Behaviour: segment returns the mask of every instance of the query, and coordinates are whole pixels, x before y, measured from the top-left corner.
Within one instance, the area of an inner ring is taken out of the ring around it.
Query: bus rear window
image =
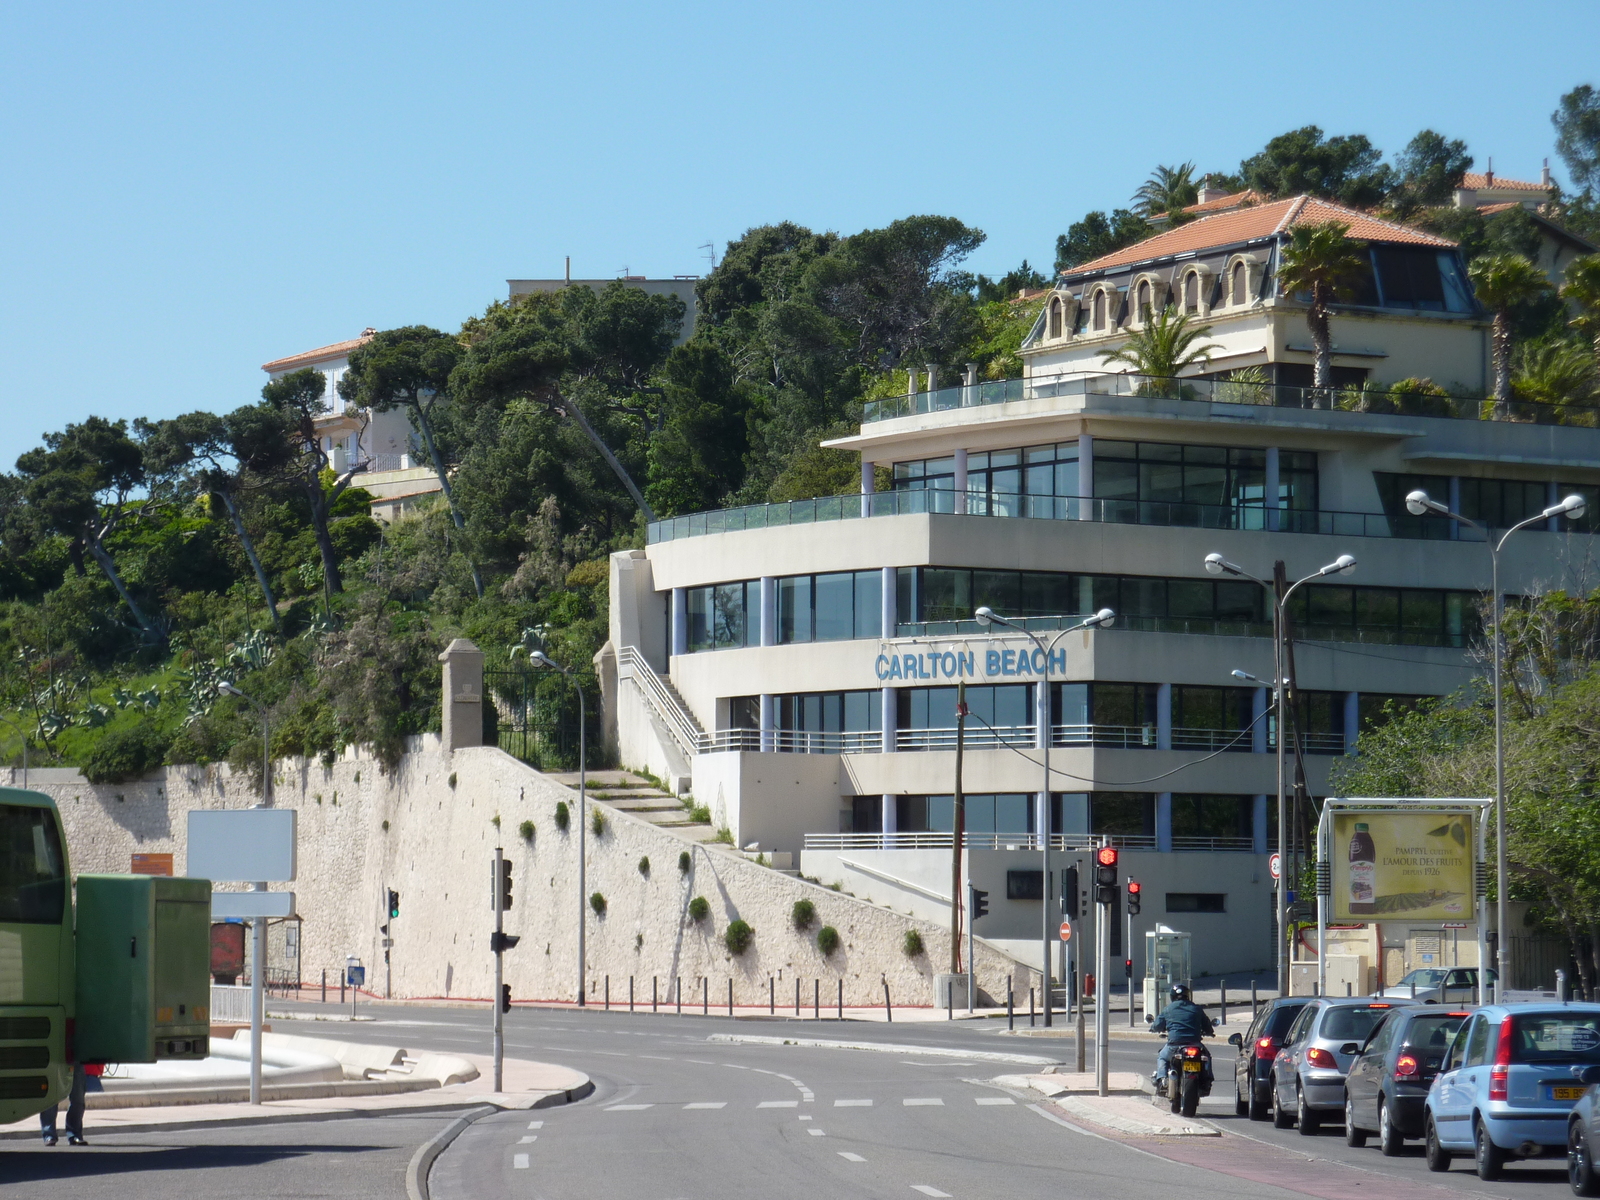
[[[67,884],[64,856],[54,813],[48,808],[0,804],[0,923],[58,924],[63,918]]]

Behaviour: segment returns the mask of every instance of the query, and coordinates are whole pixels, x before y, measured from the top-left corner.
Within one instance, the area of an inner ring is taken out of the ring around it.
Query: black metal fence
[[[579,735],[575,696],[569,714],[547,696],[540,697],[536,686],[539,678],[531,670],[515,669],[485,671],[485,690],[491,703],[485,706],[485,741],[495,743],[504,751],[540,770],[576,770],[579,761]],[[596,690],[586,688],[587,718],[587,758],[590,769],[602,765],[604,756]],[[560,681],[570,691],[570,683]]]

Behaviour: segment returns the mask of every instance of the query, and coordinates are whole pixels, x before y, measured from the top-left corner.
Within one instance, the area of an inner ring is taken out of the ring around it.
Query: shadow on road
[[[172,1146],[125,1143],[68,1147],[64,1141],[59,1146],[18,1149],[0,1148],[0,1184],[31,1182],[167,1171],[224,1170],[264,1165],[272,1162],[325,1153],[355,1154],[392,1150],[391,1146],[352,1144],[311,1144],[264,1146],[230,1145]]]

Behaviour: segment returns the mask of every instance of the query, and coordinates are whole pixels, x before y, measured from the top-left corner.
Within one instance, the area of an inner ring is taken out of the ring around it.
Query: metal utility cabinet
[[[202,1059],[209,1053],[209,938],[211,914],[210,880],[130,875],[81,875],[77,881],[77,983],[76,1058],[85,1062],[149,1062],[165,1059]]]
[[[1188,932],[1175,931],[1164,925],[1158,925],[1156,929],[1146,933],[1146,971],[1143,983],[1143,997],[1144,1011],[1148,1014],[1159,1014],[1168,1002],[1168,990],[1175,984],[1192,985],[1191,936]]]

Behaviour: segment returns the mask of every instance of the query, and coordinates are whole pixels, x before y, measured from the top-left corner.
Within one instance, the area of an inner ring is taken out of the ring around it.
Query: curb
[[[930,1047],[902,1044],[730,1034],[712,1034],[706,1040],[711,1043],[765,1045],[882,1052],[958,1059],[1035,1066],[1061,1066],[1060,1059],[1037,1056],[978,1050],[968,1051],[945,1047]]]
[[[1221,1137],[1221,1131],[1208,1123],[1189,1123],[1195,1119],[1179,1118],[1182,1123],[1161,1125],[1133,1120],[1099,1110],[1094,1104],[1069,1094],[1052,1097],[1049,1101],[1077,1118],[1120,1132],[1140,1136],[1189,1137]]]
[[[483,1105],[458,1118],[418,1148],[410,1160],[406,1170],[406,1193],[409,1200],[430,1200],[428,1185],[428,1175],[435,1160],[469,1125],[481,1118],[502,1111],[492,1105]]]

